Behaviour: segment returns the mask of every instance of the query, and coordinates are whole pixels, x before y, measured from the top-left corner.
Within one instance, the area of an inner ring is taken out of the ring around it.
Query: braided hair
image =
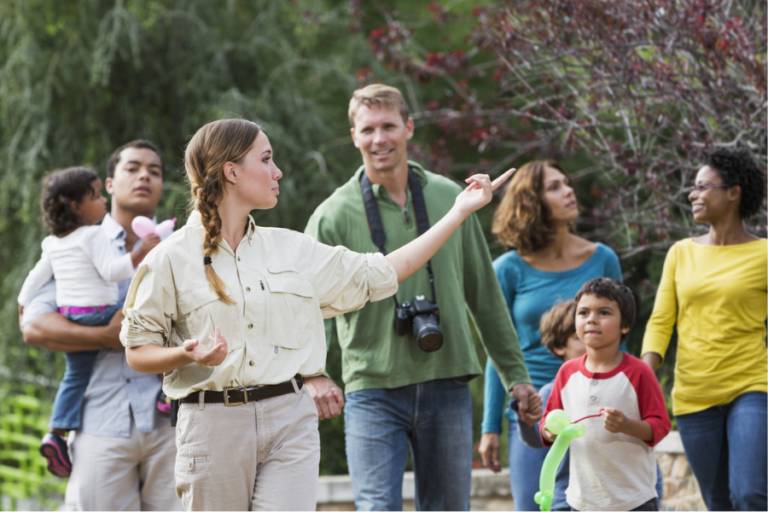
[[[240,162],[246,155],[261,130],[259,125],[250,121],[238,119],[226,119],[207,124],[198,130],[189,143],[185,152],[185,169],[191,185],[192,202],[200,214],[205,231],[204,244],[204,264],[206,276],[212,288],[222,301],[231,304],[235,303],[225,292],[226,287],[213,268],[211,258],[217,251],[222,239],[221,229],[222,224],[218,209],[218,204],[225,196],[225,182],[223,169],[226,162]]]

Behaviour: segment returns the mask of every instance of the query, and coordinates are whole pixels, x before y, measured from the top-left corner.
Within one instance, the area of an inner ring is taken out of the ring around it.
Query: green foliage
[[[57,505],[54,496],[62,494],[66,486],[66,480],[58,479],[47,472],[45,460],[38,451],[42,436],[48,431],[47,418],[50,411],[50,405],[36,398],[36,389],[30,385],[25,386],[26,395],[8,395],[9,387],[6,383],[0,391],[0,498],[8,501],[11,510],[15,510],[19,500],[34,500],[49,508],[53,508]]]

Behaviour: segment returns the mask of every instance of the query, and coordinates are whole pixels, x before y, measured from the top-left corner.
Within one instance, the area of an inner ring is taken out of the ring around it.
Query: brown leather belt
[[[223,403],[227,406],[241,405],[249,402],[253,402],[296,392],[302,388],[304,384],[303,377],[297,374],[294,379],[279,384],[251,387],[246,389],[233,387],[225,388],[222,392],[210,391],[204,391],[204,403]],[[180,399],[180,403],[199,403],[199,398],[200,390]]]

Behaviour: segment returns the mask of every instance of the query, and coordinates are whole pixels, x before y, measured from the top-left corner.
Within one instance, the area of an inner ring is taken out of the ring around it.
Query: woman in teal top
[[[578,215],[578,205],[569,180],[564,171],[555,161],[537,161],[526,164],[516,172],[495,215],[493,231],[504,245],[512,249],[494,261],[494,267],[511,316],[516,328],[528,371],[535,386],[540,388],[554,379],[562,361],[547,351],[540,341],[539,320],[554,304],[573,298],[584,282],[596,277],[608,277],[621,280],[619,260],[614,252],[603,244],[590,242],[573,234],[573,222]],[[538,491],[539,474],[547,449],[531,449],[523,443],[517,434],[517,421],[507,408],[509,419],[509,446],[510,478],[516,510],[538,510],[532,496]],[[484,408],[480,450],[485,466],[499,472],[499,438],[502,414],[508,394],[490,360],[486,366]]]

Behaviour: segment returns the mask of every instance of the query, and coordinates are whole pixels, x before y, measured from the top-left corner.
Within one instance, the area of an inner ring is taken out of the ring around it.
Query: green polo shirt
[[[395,304],[391,298],[367,305],[362,309],[326,321],[326,335],[329,342],[335,333],[342,350],[342,370],[346,393],[367,389],[394,388],[439,379],[482,374],[474,345],[467,314],[467,308],[472,314],[481,335],[483,345],[507,389],[521,382],[530,382],[516,333],[493,269],[485,238],[476,216],[472,215],[457,230],[432,259],[441,330],[444,337],[443,347],[429,354],[420,349],[412,333],[399,337],[393,328]],[[379,252],[371,237],[359,184],[363,166],[347,183],[340,187],[316,209],[309,221],[305,233],[328,245],[341,245],[357,252]],[[415,239],[418,235],[410,189],[405,210],[393,201],[384,187],[373,185],[387,239],[385,250],[389,253]],[[427,171],[417,164],[408,162],[421,182],[430,221],[433,225],[450,210],[461,188],[449,179]],[[410,301],[418,294],[433,300],[425,265],[401,284],[396,296],[399,302]]]

